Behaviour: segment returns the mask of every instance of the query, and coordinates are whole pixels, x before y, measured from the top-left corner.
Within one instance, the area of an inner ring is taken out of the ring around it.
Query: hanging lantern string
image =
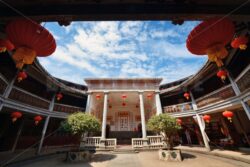
[[[6,2],[2,0],[0,0],[0,2],[11,9],[18,14],[22,16],[26,19],[30,21],[34,24],[38,24],[37,23],[27,16],[21,12],[17,9]]]
[[[33,20],[21,12],[17,9],[6,2],[2,0],[0,0],[0,2],[11,9],[15,12],[23,17],[27,20],[36,25],[39,24]],[[42,25],[41,28],[40,33],[42,33],[45,29]],[[37,40],[32,43],[37,43],[38,39]],[[46,23],[46,21],[44,25],[45,27]]]
[[[191,39],[193,39],[200,35],[201,34],[217,24],[218,23],[232,14],[241,8],[246,5],[250,2],[250,0],[248,0],[246,1],[234,9],[232,10],[228,13],[222,17],[212,24],[208,26],[204,29],[198,33],[191,37]]]

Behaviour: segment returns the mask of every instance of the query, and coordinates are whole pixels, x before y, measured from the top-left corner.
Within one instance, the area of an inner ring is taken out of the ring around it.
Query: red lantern
[[[17,74],[17,78],[18,82],[20,82],[28,77],[27,73],[25,71],[21,71]]]
[[[101,95],[99,94],[98,95],[97,93],[96,98],[98,101],[101,97]]]
[[[6,27],[6,32],[9,40],[13,43],[16,48],[16,50],[14,54],[13,53],[13,58],[16,62],[16,66],[18,69],[22,69],[23,65],[26,64],[32,64],[37,55],[38,56],[43,57],[51,55],[55,50],[56,48],[56,44],[55,40],[48,30],[43,27],[39,24],[34,22],[27,19],[16,19],[18,20],[11,21]]]
[[[124,102],[123,101],[122,106],[126,106],[126,103]]]
[[[22,113],[17,111],[18,112],[13,112],[11,115],[12,120],[13,124],[17,119],[22,117]]]
[[[183,97],[184,96],[188,101],[190,99],[190,95],[188,92],[184,93]]]
[[[42,119],[42,117],[40,116],[36,116],[34,117],[35,125],[38,125],[39,123]]]
[[[10,51],[14,49],[14,45],[7,39],[0,39],[0,54],[1,52]]]
[[[234,38],[231,43],[231,46],[236,49],[240,48],[238,49],[242,50],[246,50],[248,41],[248,37],[246,36],[241,36]]]
[[[232,118],[234,114],[233,113],[232,111],[227,111],[227,110],[223,112],[222,115],[227,118],[230,122],[232,122]]]
[[[228,74],[226,70],[219,70],[217,73],[217,77],[219,77],[222,81],[226,81],[225,80]]]
[[[176,121],[178,125],[182,125],[182,120],[178,118],[177,117]]]
[[[226,18],[211,18],[205,21],[204,21],[194,28],[189,35],[186,41],[186,45],[188,50],[192,53],[198,55],[208,55],[209,60],[216,63],[219,68],[223,65],[222,59],[226,58],[228,54],[228,52],[225,47],[225,45],[229,43],[233,37],[235,30],[235,29],[234,25],[232,21]]]
[[[126,99],[127,97],[126,93],[125,95],[124,93],[122,96],[122,99]]]
[[[59,101],[63,98],[63,94],[62,93],[58,93],[56,96],[57,101]]]
[[[209,115],[204,115],[203,118],[204,121],[208,123],[210,122],[211,118],[211,116]]]
[[[150,99],[152,98],[152,94],[150,92],[148,95],[147,93],[147,98]]]

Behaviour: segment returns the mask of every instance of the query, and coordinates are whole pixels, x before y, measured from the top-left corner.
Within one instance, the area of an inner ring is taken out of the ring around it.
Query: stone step
[[[131,148],[117,148],[119,149],[115,149],[113,152],[113,153],[118,154],[135,154],[139,152]]]

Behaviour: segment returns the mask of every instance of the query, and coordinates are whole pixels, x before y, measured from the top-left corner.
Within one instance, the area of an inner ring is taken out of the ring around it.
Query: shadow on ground
[[[188,159],[195,159],[197,157],[195,155],[188,153],[182,153],[184,152],[181,153],[182,155],[183,160]]]
[[[112,154],[95,154],[92,159],[91,162],[100,162],[112,160],[112,159],[116,158],[116,155]]]
[[[64,159],[60,158],[62,159],[57,159],[57,164],[53,164],[53,165],[63,167],[68,167],[72,166],[79,167],[77,166],[86,167],[94,167],[89,163],[96,162],[100,163],[102,162],[109,161],[117,157],[115,156],[117,155],[109,154],[102,154],[98,153],[100,154],[94,154],[92,159],[89,161],[87,161],[83,162],[85,161],[73,162],[68,162]]]
[[[109,154],[94,154],[92,159],[89,161],[70,162],[67,162],[66,159],[66,154],[64,153],[60,154],[59,154],[52,156],[46,156],[42,158],[36,159],[30,159],[22,161],[16,162],[18,163],[9,164],[8,167],[35,167],[33,166],[40,167],[46,166],[50,167],[54,166],[67,167],[75,166],[76,167],[80,166],[83,167],[91,167],[93,166],[89,163],[96,162],[103,162],[111,160],[117,157],[115,156],[117,155]]]

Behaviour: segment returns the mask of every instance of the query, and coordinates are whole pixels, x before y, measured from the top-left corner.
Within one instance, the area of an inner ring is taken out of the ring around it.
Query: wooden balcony
[[[184,112],[193,110],[191,102],[187,102],[189,103],[183,103],[169,106],[165,106],[164,109],[164,113],[171,113],[180,112]]]
[[[243,70],[241,74],[237,77],[236,82],[241,92],[245,92],[250,90],[250,65],[244,70]]]
[[[9,96],[9,100],[10,99],[23,103],[28,106],[33,107],[35,107],[43,109],[49,109],[50,101],[46,99],[44,99],[38,96],[24,90],[20,88],[14,87],[13,88]],[[54,111],[61,112],[70,113],[79,112],[84,112],[84,108],[67,105],[61,104],[55,104],[54,109]]]
[[[197,106],[198,108],[214,103],[223,101],[231,97],[235,96],[235,94],[231,86],[232,85],[228,85],[226,86],[221,88],[206,95],[197,99],[196,100]]]
[[[235,96],[235,94],[231,86],[232,85],[228,85],[228,86],[223,87],[206,95],[197,99],[196,98],[197,107],[200,108],[210,104],[223,101],[231,97]],[[191,102],[187,103],[183,103],[169,106],[165,106],[164,109],[164,113],[171,113],[186,112],[191,111],[193,110]]]
[[[76,112],[84,112],[84,108],[67,105],[61,104],[59,104],[58,103],[54,105],[54,109],[52,110],[59,112],[73,113]]]
[[[21,103],[25,103],[26,105],[38,107],[39,108],[48,109],[49,107],[50,102],[49,101],[38,96],[30,93],[26,91],[16,87],[13,87],[13,88],[9,96],[9,100],[10,99],[21,102]]]

